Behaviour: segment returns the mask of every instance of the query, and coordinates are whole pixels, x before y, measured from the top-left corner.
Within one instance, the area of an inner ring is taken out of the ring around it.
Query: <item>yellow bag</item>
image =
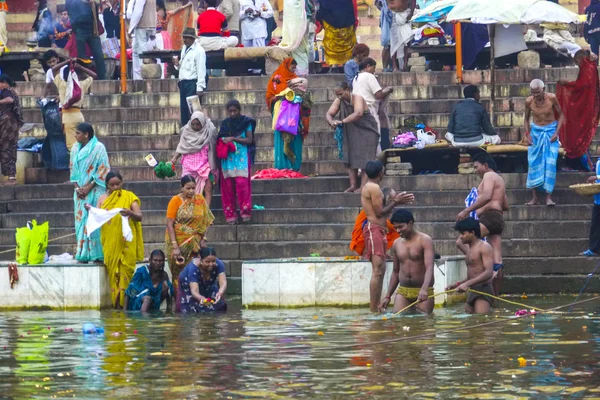
[[[29,221],[26,226],[21,228],[16,228],[16,236],[15,234],[16,242],[16,262],[19,264],[27,264],[28,262],[29,253],[32,230]]]
[[[31,239],[28,256],[28,262],[30,265],[37,264],[42,264],[45,260],[45,256],[48,244],[48,239],[49,225],[47,221],[40,225],[38,225],[36,220],[32,220]]]

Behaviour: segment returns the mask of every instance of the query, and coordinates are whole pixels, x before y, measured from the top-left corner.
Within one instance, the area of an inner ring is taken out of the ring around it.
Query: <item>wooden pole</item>
[[[455,43],[456,65],[456,77],[458,85],[463,83],[463,63],[462,40],[462,36],[461,23],[456,21],[454,30],[455,36]]]
[[[120,20],[120,72],[121,90],[121,94],[127,94],[127,62],[126,47],[127,41],[125,25],[125,17],[126,11],[125,4],[125,0],[121,0],[120,7],[121,5]]]
[[[490,29],[489,33],[490,41],[490,80],[491,90],[490,109],[489,107],[490,113],[490,117],[492,125],[494,125],[494,115],[495,89],[495,43],[494,45],[495,39],[495,24],[490,24]]]

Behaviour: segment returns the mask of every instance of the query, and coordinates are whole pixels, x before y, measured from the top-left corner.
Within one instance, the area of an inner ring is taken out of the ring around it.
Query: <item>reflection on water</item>
[[[144,316],[111,311],[95,312],[0,312],[0,398],[127,398],[132,396],[151,395],[155,398],[296,398],[379,398],[390,397],[483,399],[557,398],[568,396],[573,398],[600,397],[600,384],[598,335],[600,318],[596,316],[600,301],[579,305],[571,313],[510,319],[516,309],[499,307],[491,316],[466,316],[460,307],[436,311],[432,317],[416,316],[383,319],[360,309],[242,310],[234,304],[226,315],[185,317],[159,314]],[[550,299],[528,299],[532,304],[545,308],[573,301],[572,296]],[[84,321],[105,327],[105,336],[85,336],[80,332]],[[499,323],[473,328],[476,324],[494,321]],[[384,344],[380,341],[405,338]]]

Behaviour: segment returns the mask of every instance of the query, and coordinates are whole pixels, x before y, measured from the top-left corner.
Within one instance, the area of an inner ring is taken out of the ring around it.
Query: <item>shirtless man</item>
[[[397,194],[395,198],[384,206],[383,195],[380,185],[384,175],[384,167],[380,161],[370,161],[366,164],[365,171],[368,179],[361,193],[361,201],[362,207],[367,217],[367,223],[364,224],[363,231],[363,236],[365,244],[365,250],[363,257],[371,262],[372,266],[372,276],[370,282],[370,310],[376,313],[380,302],[384,276],[387,247],[387,225],[386,220],[387,216],[397,205],[406,204],[410,204],[414,202],[414,195],[404,192]]]
[[[559,146],[559,133],[565,119],[555,94],[545,93],[544,82],[539,79],[533,79],[530,86],[532,96],[526,98],[525,122],[524,130],[529,145],[528,152],[528,162],[529,166],[526,187],[532,190],[532,200],[525,205],[538,205],[537,189],[542,189],[547,193],[545,203],[548,207],[556,205],[551,196],[554,188]]]
[[[503,211],[508,211],[509,209],[504,180],[494,170],[495,166],[495,162],[489,154],[485,153],[479,153],[474,158],[474,167],[477,173],[482,179],[478,189],[478,196],[475,202],[469,207],[458,214],[457,221],[465,219],[475,210],[479,220],[481,236],[487,238],[488,242],[493,247],[494,275],[494,285],[495,293],[499,295],[503,278],[504,268],[502,257],[501,237],[505,224],[503,217]]]
[[[433,293],[434,276],[433,272],[434,264],[434,247],[431,237],[414,229],[414,218],[410,210],[400,209],[394,212],[391,221],[401,238],[393,243],[392,251],[394,262],[394,269],[391,275],[387,295],[379,305],[379,311],[384,312],[395,292],[394,312],[398,312],[416,301],[420,302],[412,308],[428,314],[432,312],[435,304]]]
[[[390,51],[394,66],[394,71],[406,71],[408,59],[408,44],[412,38],[412,30],[410,21],[413,16],[416,5],[416,0],[387,0],[388,7],[393,15],[392,25],[390,31],[390,43],[391,47]]]
[[[470,289],[489,294],[494,295],[493,289],[491,284],[493,273],[493,251],[491,246],[487,243],[481,240],[481,236],[479,223],[471,217],[457,222],[455,228],[460,234],[457,244],[457,248],[466,255],[467,271],[467,279],[448,286],[446,290],[456,289],[457,292],[465,292]],[[491,297],[477,293],[469,292],[467,298],[465,309],[466,313],[485,314],[489,313],[491,307],[495,303]]]

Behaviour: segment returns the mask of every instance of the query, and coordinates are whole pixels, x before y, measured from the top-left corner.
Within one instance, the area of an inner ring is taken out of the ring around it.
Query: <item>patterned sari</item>
[[[76,191],[74,194],[74,205],[75,227],[77,242],[77,252],[75,258],[79,261],[86,262],[98,260],[103,260],[103,251],[100,239],[100,231],[95,231],[89,238],[87,234],[86,227],[88,212],[84,206],[87,203],[93,205],[97,204],[99,198],[105,191],[106,184],[105,183],[106,174],[110,171],[110,165],[105,147],[95,136],[82,148],[80,143],[75,143],[72,148],[70,162],[70,182],[82,187],[92,182],[96,182],[93,188],[84,199],[78,199]]]
[[[173,246],[167,230],[165,237],[167,252],[169,259],[169,266],[171,270],[173,282],[176,288],[178,285],[178,277],[182,270],[193,258],[193,254],[199,252],[201,245],[201,241],[204,236],[206,231],[214,221],[214,217],[205,199],[202,195],[197,194],[191,199],[184,199],[177,212],[174,225],[174,230],[177,242],[182,256],[185,260],[184,266],[177,266],[175,258],[173,255]]]
[[[105,255],[104,259],[109,278],[109,282],[111,289],[111,299],[113,306],[123,306],[124,300],[124,293],[127,289],[131,280],[135,270],[136,262],[144,259],[144,247],[141,222],[133,220],[129,217],[129,225],[133,234],[133,239],[130,243],[124,239],[122,231],[122,216],[118,214],[101,227],[101,241],[103,249],[110,249]],[[136,201],[141,205],[139,198],[132,192],[125,190],[116,190],[103,202],[101,209],[109,210],[117,208],[130,209],[131,205]]]

